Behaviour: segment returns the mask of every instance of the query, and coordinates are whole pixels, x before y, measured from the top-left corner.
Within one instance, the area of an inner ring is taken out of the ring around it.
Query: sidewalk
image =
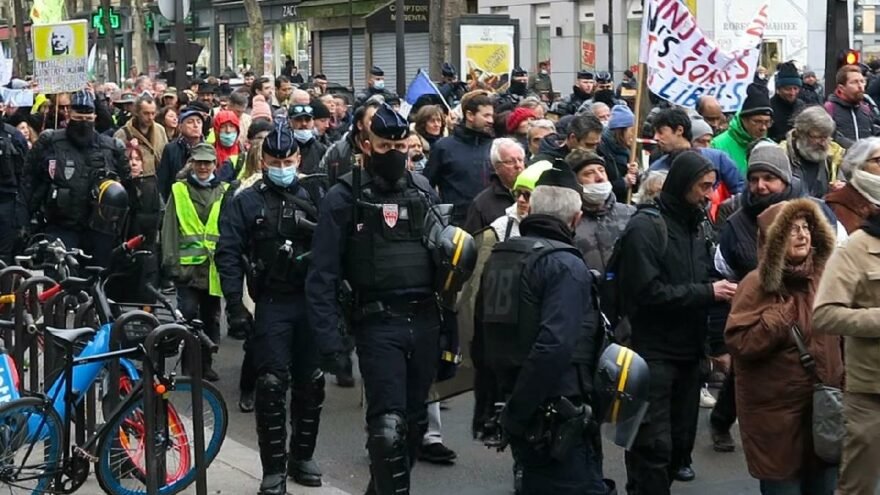
[[[223,494],[234,494],[239,495],[256,494],[259,486],[261,469],[258,452],[227,437],[224,442],[218,455],[209,467],[207,474],[207,493],[212,495]],[[325,474],[322,488],[308,488],[295,484],[292,480],[288,479],[288,495],[353,495],[347,492],[334,487],[334,480],[328,478]],[[98,494],[102,493],[93,471],[89,479],[77,492],[85,494]],[[195,482],[189,488],[181,493],[189,495],[196,495]]]

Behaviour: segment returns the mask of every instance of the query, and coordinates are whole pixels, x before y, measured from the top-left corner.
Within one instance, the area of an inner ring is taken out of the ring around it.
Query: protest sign
[[[24,89],[19,90],[0,87],[0,95],[6,104],[13,107],[31,107],[34,103],[34,95],[32,90]]]
[[[81,20],[52,24],[36,25],[32,28],[34,52],[34,74],[39,84],[41,92],[47,94],[76,91],[84,88],[88,81],[88,34],[87,21]]]
[[[675,104],[694,109],[700,96],[712,95],[717,98],[725,112],[734,112],[739,110],[745,98],[747,86],[753,81],[759,57],[764,28],[767,24],[767,5],[763,5],[746,29],[738,47],[732,50],[723,50],[698,27],[696,19],[681,0],[645,0],[640,55],[640,62],[647,65],[647,84],[650,90],[658,96]]]

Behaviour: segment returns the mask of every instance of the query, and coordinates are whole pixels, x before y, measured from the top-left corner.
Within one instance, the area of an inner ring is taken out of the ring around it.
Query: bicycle
[[[170,464],[159,492],[164,495],[178,492],[194,481],[197,469],[193,462],[194,453],[187,431],[193,427],[184,411],[191,400],[178,399],[171,394],[193,390],[189,378],[176,378],[174,372],[157,377],[156,382],[145,387],[136,368],[126,369],[126,374],[135,378],[130,391],[105,417],[107,421],[79,445],[71,446],[71,411],[97,379],[105,362],[129,357],[149,360],[153,369],[160,369],[141,345],[113,351],[109,350],[111,331],[124,332],[127,324],[155,326],[158,322],[153,315],[140,311],[129,311],[112,322],[112,310],[103,289],[109,269],[87,267],[88,279],[69,277],[59,283],[63,291],[88,291],[92,296],[95,312],[102,323],[98,331],[92,328],[58,329],[47,327],[45,331],[64,347],[66,360],[62,375],[45,394],[15,398],[0,406],[0,481],[21,493],[72,493],[87,480],[91,462],[97,463],[96,472],[99,484],[108,493],[145,494],[145,440],[153,439],[159,451],[176,456],[176,463]],[[205,417],[205,461],[208,466],[219,451],[228,425],[226,405],[217,389],[207,382],[201,382]],[[163,398],[165,418],[152,433],[145,430],[143,403],[146,393],[154,393]],[[78,355],[74,356],[75,344],[86,338],[92,339]],[[129,253],[137,248],[134,242],[130,241],[117,249]],[[14,383],[14,377],[0,377],[6,383]]]

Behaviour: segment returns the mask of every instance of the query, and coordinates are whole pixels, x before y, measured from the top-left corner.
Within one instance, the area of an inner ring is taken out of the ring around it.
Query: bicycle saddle
[[[57,339],[72,344],[85,337],[91,337],[96,333],[95,329],[88,327],[75,328],[71,329],[63,328],[46,327],[47,332]]]
[[[60,284],[65,291],[70,292],[74,291],[87,290],[92,286],[92,281],[88,279],[75,277],[68,277],[60,282]]]

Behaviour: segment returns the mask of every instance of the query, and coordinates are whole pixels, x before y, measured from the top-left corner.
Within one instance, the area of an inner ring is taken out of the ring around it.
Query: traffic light
[[[844,65],[858,65],[860,62],[860,52],[856,50],[850,49],[842,51],[838,58],[838,67],[842,67]]]

